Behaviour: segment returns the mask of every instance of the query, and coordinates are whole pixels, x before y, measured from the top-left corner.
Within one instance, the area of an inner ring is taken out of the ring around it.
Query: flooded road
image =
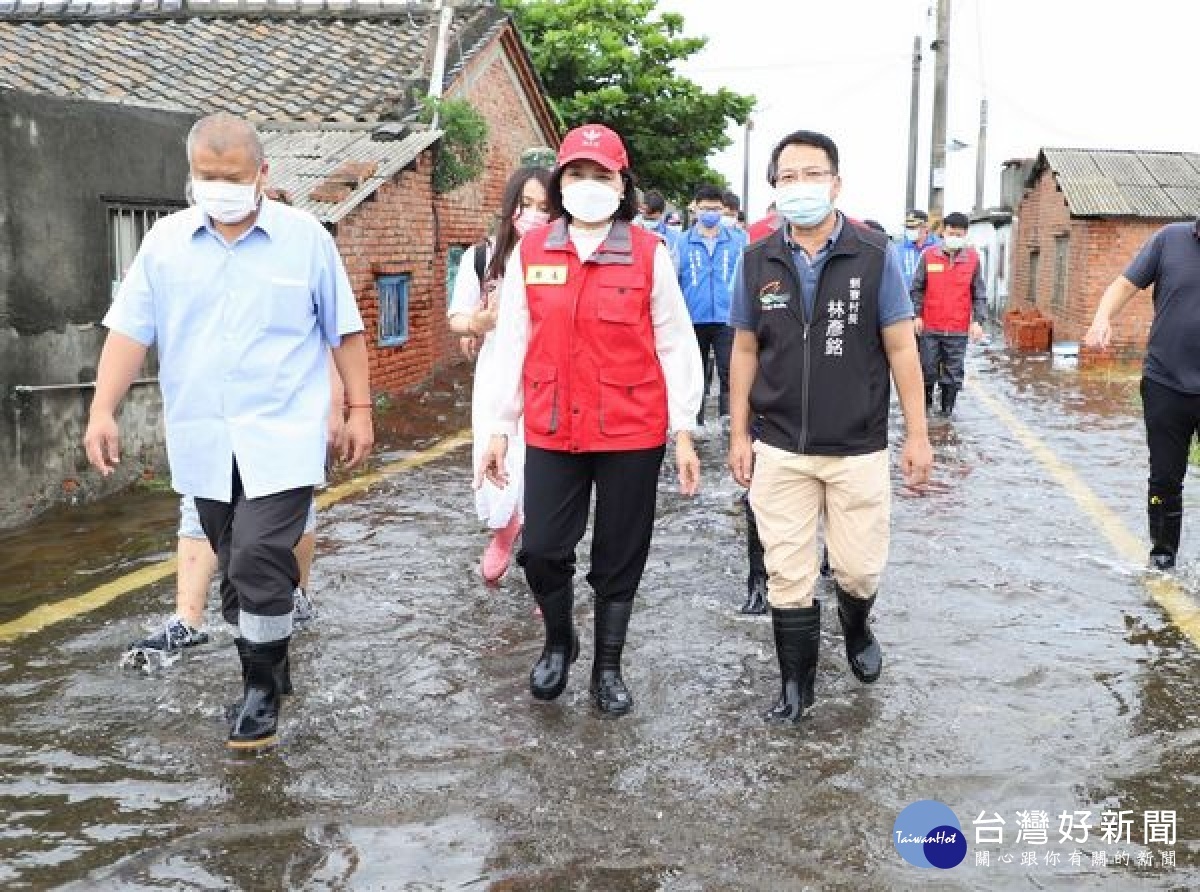
[[[149,675],[117,668],[123,648],[169,608],[172,587],[159,585],[0,648],[0,888],[11,889],[664,890],[939,889],[1200,888],[1200,653],[1146,593],[1141,565],[1119,557],[1097,527],[998,417],[968,389],[952,422],[934,422],[935,482],[922,494],[895,489],[892,554],[874,620],[886,657],[881,682],[864,688],[848,673],[832,595],[826,600],[816,710],[800,728],[769,727],[759,717],[779,685],[769,618],[738,615],[745,590],[744,523],[715,430],[700,445],[706,478],[696,500],[681,499],[664,467],[654,547],[634,615],[624,665],[638,707],[623,720],[601,720],[588,707],[591,607],[582,548],[576,615],[584,648],[565,695],[553,705],[532,702],[526,678],[542,642],[528,590],[515,572],[498,591],[482,587],[475,568],[484,540],[471,509],[468,448],[386,481],[322,514],[313,580],[320,619],[292,640],[296,694],[285,704],[279,749],[249,761],[227,753],[223,708],[241,690],[230,636],[210,611],[214,642]],[[1145,452],[1134,378],[1053,370],[1046,361],[984,348],[971,357],[971,384],[1007,406],[1139,537],[1144,537]],[[82,583],[70,575],[82,565],[106,567],[170,550],[173,499],[144,495],[103,507],[110,540],[85,535],[31,560],[27,534],[0,559],[0,621]],[[970,844],[965,861],[947,871],[911,867],[892,846],[894,823],[902,808],[927,798],[952,808]],[[400,416],[385,451],[401,456],[465,425],[466,386],[452,377]],[[1194,523],[1185,531],[1179,578],[1195,599],[1200,538]],[[1174,812],[1173,840],[1144,845],[1146,813]],[[1128,812],[1130,842],[1100,840],[1101,811]],[[1060,843],[1060,814],[1091,812],[1088,840]],[[1047,813],[1044,844],[1033,827],[1018,841],[1019,814]],[[1002,843],[976,844],[981,822],[1002,818]],[[1189,479],[1188,518],[1200,517],[1200,480]]]

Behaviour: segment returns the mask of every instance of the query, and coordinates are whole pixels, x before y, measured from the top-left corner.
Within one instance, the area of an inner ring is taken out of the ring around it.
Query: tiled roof
[[[1200,153],[1178,152],[1046,148],[1042,150],[1030,178],[1031,183],[1047,166],[1052,171],[1064,195],[1071,213],[1074,217],[1125,216],[1158,219],[1188,219],[1200,216]]]
[[[326,224],[338,222],[439,138],[440,131],[417,131],[400,140],[382,141],[374,138],[371,129],[324,125],[319,127],[278,129],[264,128],[260,131],[269,165],[269,182],[272,187],[286,192],[291,205],[310,211]]]
[[[0,87],[75,98],[121,100],[200,111],[224,110],[257,120],[370,121],[403,119],[412,112],[412,96],[427,93],[437,16],[429,3],[388,0],[337,0],[281,2],[274,0],[161,0],[82,3],[63,0],[34,3],[0,0]],[[504,25],[506,14],[492,3],[458,3],[449,36],[445,84],[450,84],[473,54]]]

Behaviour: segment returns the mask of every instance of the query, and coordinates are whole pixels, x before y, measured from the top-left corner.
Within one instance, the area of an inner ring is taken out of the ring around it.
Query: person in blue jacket
[[[711,376],[710,354],[714,356],[719,382],[718,412],[720,416],[727,417],[729,412],[729,368],[734,331],[727,325],[735,270],[745,242],[738,233],[721,223],[723,206],[721,188],[706,184],[698,187],[695,193],[696,223],[682,235],[679,244],[679,279],[695,331],[701,357],[706,369],[705,393],[707,393]],[[704,424],[703,404],[696,421],[699,426]]]
[[[927,212],[915,208],[907,213],[905,221],[904,237],[898,248],[901,269],[906,287],[911,291],[912,281],[921,255],[927,248],[941,243],[941,239],[930,231]]]

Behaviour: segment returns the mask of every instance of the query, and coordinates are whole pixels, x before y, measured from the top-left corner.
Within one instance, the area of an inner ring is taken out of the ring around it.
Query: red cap
[[[629,166],[628,155],[621,139],[614,131],[602,125],[588,124],[574,129],[566,134],[559,149],[557,161],[559,167],[578,160],[589,160],[599,164],[612,171],[621,171]]]

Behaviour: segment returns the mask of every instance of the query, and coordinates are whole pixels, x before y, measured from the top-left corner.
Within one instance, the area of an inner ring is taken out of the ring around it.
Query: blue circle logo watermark
[[[947,869],[953,868],[963,861],[967,852],[966,838],[958,818],[948,806],[935,800],[920,800],[904,808],[896,819],[893,832],[893,843],[897,851],[905,861],[917,867]]]

